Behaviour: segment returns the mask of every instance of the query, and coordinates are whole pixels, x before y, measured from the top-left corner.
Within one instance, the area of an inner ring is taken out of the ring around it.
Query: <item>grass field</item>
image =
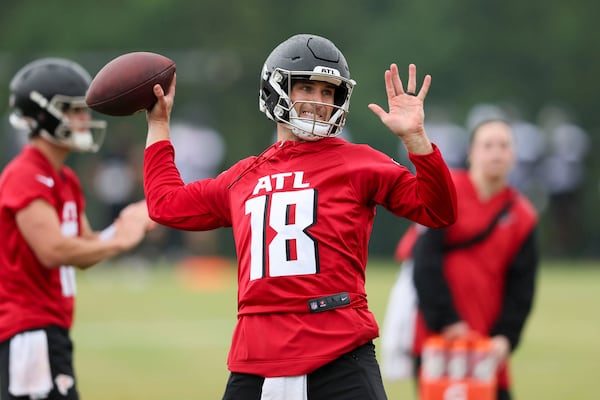
[[[82,399],[94,400],[220,399],[227,379],[226,358],[232,330],[235,322],[236,302],[235,270],[231,269],[219,274],[200,271],[193,279],[169,267],[143,267],[137,264],[106,264],[78,274],[78,297],[76,321],[72,332],[75,343],[75,360]],[[515,394],[518,400],[597,399],[600,385],[600,311],[600,263],[575,263],[547,264],[542,267],[534,313],[526,328],[521,347],[513,358]],[[381,325],[389,291],[397,273],[397,266],[389,262],[372,262],[369,269],[367,287],[370,305]],[[414,399],[412,383],[386,383],[389,399]],[[202,281],[209,281],[211,285],[202,285]]]

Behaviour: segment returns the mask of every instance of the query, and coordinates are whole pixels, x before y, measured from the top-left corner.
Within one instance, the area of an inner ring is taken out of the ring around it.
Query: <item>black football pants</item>
[[[374,344],[370,342],[343,355],[337,359],[310,373],[307,377],[307,394],[308,400],[387,400],[380,372],[379,366],[376,360]],[[247,374],[231,373],[228,380],[223,400],[260,400],[262,393],[263,377]]]

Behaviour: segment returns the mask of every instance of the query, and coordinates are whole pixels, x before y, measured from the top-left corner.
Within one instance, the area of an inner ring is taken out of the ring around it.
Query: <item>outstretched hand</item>
[[[409,74],[408,83],[405,91],[396,64],[391,64],[390,69],[385,71],[384,77],[389,111],[387,112],[377,104],[372,104],[368,106],[395,135],[401,138],[410,152],[423,154],[432,151],[431,145],[426,135],[424,127],[424,111],[423,104],[428,92],[431,82],[431,75],[426,75],[420,90],[417,93],[416,65],[409,64]]]

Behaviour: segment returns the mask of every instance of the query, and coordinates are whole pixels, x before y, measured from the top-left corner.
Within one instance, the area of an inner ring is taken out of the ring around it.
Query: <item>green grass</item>
[[[75,343],[75,359],[80,392],[85,400],[180,399],[220,399],[227,379],[226,359],[232,330],[235,323],[236,297],[235,270],[223,277],[223,284],[213,290],[195,290],[170,266],[143,268],[138,265],[117,265],[105,264],[78,275],[78,297],[76,321],[72,332]],[[526,328],[521,345],[513,359],[515,393],[518,399],[576,399],[580,400],[595,399],[600,376],[600,312],[600,265],[564,264],[558,265],[544,265],[541,272],[538,294],[533,314]],[[372,262],[369,269],[367,287],[370,305],[381,325],[390,288],[397,274],[397,266],[389,262]],[[386,383],[389,399],[414,399],[412,383]]]

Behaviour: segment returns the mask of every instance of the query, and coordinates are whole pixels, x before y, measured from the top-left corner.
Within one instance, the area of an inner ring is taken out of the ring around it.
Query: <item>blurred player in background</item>
[[[0,399],[79,399],[73,365],[73,346],[70,336],[76,291],[75,268],[87,268],[101,261],[126,251],[137,245],[144,237],[146,230],[152,227],[144,200],[126,207],[112,225],[101,233],[92,231],[85,213],[85,202],[78,177],[64,162],[71,151],[96,152],[100,146],[106,125],[105,121],[93,120],[83,98],[90,82],[90,76],[81,66],[68,60],[55,58],[43,58],[28,64],[18,71],[10,83],[11,122],[20,129],[28,129],[30,142],[4,169],[0,178]]]
[[[458,217],[455,225],[442,229],[427,229],[413,225],[402,239],[398,249],[398,259],[412,260],[418,310],[414,335],[414,349],[417,355],[417,367],[420,362],[420,352],[424,340],[433,333],[441,333],[449,340],[467,337],[474,332],[492,338],[493,352],[498,363],[498,400],[511,399],[508,357],[516,349],[533,303],[539,258],[536,235],[537,214],[530,201],[508,184],[507,180],[515,159],[511,126],[502,119],[481,121],[473,130],[468,156],[468,170],[455,170],[453,174],[458,196]],[[405,300],[391,297],[387,310],[393,310],[396,302]],[[383,335],[401,334],[387,329]]]
[[[345,58],[332,42],[316,35],[295,35],[277,46],[268,57],[261,72],[259,109],[277,123],[278,141],[258,156],[240,161],[214,179],[200,180],[185,186],[174,163],[174,150],[169,139],[169,118],[174,98],[174,83],[165,96],[159,85],[154,88],[159,102],[147,116],[149,126],[145,159],[145,187],[151,217],[160,223],[181,229],[205,230],[232,225],[238,257],[238,322],[234,332],[227,364],[231,372],[223,399],[362,399],[386,399],[372,340],[378,336],[378,326],[367,305],[365,283],[368,243],[377,203],[395,214],[432,227],[446,227],[455,221],[455,191],[449,172],[438,149],[430,142],[425,132],[423,104],[430,85],[429,75],[417,93],[416,66],[410,65],[406,93],[395,64],[384,74],[390,112],[374,104],[368,106],[405,144],[417,171],[417,176],[387,156],[365,145],[357,145],[336,137],[342,131],[355,81],[351,79]]]

